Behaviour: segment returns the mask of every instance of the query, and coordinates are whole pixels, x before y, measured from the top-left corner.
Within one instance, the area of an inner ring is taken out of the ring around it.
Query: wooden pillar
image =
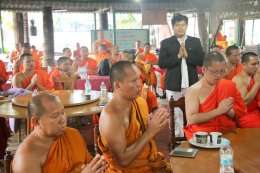
[[[23,14],[20,12],[13,12],[14,29],[15,37],[15,43],[19,43],[23,44],[24,42],[24,31],[23,18]]]
[[[238,22],[238,38],[237,36],[238,40],[237,42],[238,44],[236,45],[240,46],[244,46],[245,44],[245,20],[243,19],[239,19]]]
[[[206,12],[202,11],[198,11],[197,13],[198,23],[198,29],[200,38],[202,45],[203,48],[206,53],[208,49],[207,50],[208,38],[208,32],[207,30],[208,26],[208,22],[206,16]]]
[[[108,30],[108,17],[107,12],[101,12],[103,13],[98,13],[99,15],[99,29],[102,30]]]
[[[53,22],[52,11],[52,7],[44,7],[43,10],[43,27],[44,45],[44,54],[43,65],[44,67],[51,66],[55,66],[54,55],[54,37]]]
[[[24,42],[26,43],[30,43],[29,39],[29,35],[28,22],[28,14],[29,13],[25,12],[23,14],[23,22],[24,26],[23,24],[24,28]]]

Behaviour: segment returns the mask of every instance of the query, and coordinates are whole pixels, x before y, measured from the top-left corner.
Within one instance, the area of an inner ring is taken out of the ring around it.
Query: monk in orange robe
[[[117,62],[120,61],[122,61],[122,55],[120,54],[119,47],[116,45],[114,45],[111,50],[110,63],[111,66]]]
[[[40,70],[34,70],[34,59],[31,54],[25,53],[21,55],[20,60],[24,68],[22,72],[19,72],[14,75],[13,79],[12,84],[14,88],[23,88],[28,90],[32,90],[36,89],[41,91],[46,90],[50,90],[53,88],[52,87],[48,80],[48,76],[47,72]]]
[[[141,54],[145,51],[144,50],[141,46],[141,41],[139,40],[135,42],[135,56],[139,55],[137,54]]]
[[[71,73],[72,60],[68,57],[60,57],[58,60],[57,65],[58,63],[58,67],[53,68],[49,75],[48,79],[52,87],[53,89],[54,87],[53,77],[57,77],[55,78],[62,77],[70,77],[74,74]],[[61,86],[59,87],[62,87],[58,89],[60,89],[64,88]]]
[[[89,75],[96,75],[98,71],[98,68],[96,60],[93,59],[88,57],[89,53],[88,48],[86,46],[82,46],[80,49],[80,57],[79,59],[75,59],[73,62],[72,67],[72,72],[74,75],[78,75],[77,69],[79,68],[77,67],[84,67],[84,65],[87,69],[88,76]]]
[[[111,41],[106,39],[105,40],[104,33],[103,31],[99,31],[98,34],[98,40],[97,40],[93,43],[94,51],[93,49],[94,53],[94,54],[98,54],[99,52],[99,46],[103,44],[105,44],[108,50],[112,50],[111,49],[113,45]]]
[[[99,46],[99,51],[97,55],[96,53],[96,59],[98,65],[102,60],[107,59],[109,59],[111,57],[110,53],[109,53],[107,48],[105,44],[103,44]]]
[[[241,56],[239,48],[237,46],[233,45],[234,46],[229,46],[226,50],[226,57],[228,61],[226,66],[227,70],[227,75],[226,73],[225,79],[230,80],[232,80],[232,78],[242,71],[243,65],[240,63],[241,59],[240,54]]]
[[[10,62],[13,63],[18,60],[20,55],[21,55],[22,51],[21,50],[21,44],[16,44],[15,46],[15,50],[12,51],[10,55]]]
[[[98,140],[98,144],[106,160],[110,165],[107,172],[123,172],[127,173],[134,172],[136,173],[141,172],[172,172],[169,163],[164,158],[162,154],[158,152],[156,148],[155,135],[165,127],[168,123],[169,114],[165,108],[160,108],[154,113],[149,115],[147,105],[143,98],[139,97],[140,89],[139,77],[140,73],[136,66],[127,61],[121,61],[114,64],[111,69],[110,75],[111,81],[114,91],[113,97],[101,113],[99,124],[100,132],[100,136]]]
[[[155,92],[156,90],[157,80],[153,65],[157,65],[158,63],[158,59],[154,54],[150,53],[151,45],[148,43],[147,42],[144,46],[144,52],[143,54],[139,54],[136,59],[136,61],[139,61],[144,63],[146,68],[147,73],[150,75],[150,81],[149,85],[152,85]]]
[[[222,79],[222,75],[225,74],[226,69],[225,64],[225,59],[220,53],[216,52],[211,52],[204,57],[203,67],[204,77],[196,83],[189,88],[187,92],[185,100],[187,121],[188,125],[184,127],[184,131],[187,139],[192,138],[194,133],[199,131],[210,132],[218,131],[229,130],[236,128],[236,122],[243,116],[246,111],[246,107],[243,102],[242,98],[234,83],[228,80]]]
[[[259,128],[260,126],[260,119],[259,104],[260,98],[259,100],[260,92],[260,74],[259,63],[259,59],[258,55],[252,52],[248,52],[244,54],[243,53],[242,60],[243,68],[242,72],[237,75],[233,78],[233,80],[236,84],[237,87],[240,92],[244,102],[247,106],[247,112],[244,116],[239,119],[238,123],[239,127],[244,128]]]
[[[49,93],[41,93],[31,98],[28,108],[31,118],[35,128],[33,132],[21,143],[17,150],[12,163],[12,167],[13,173],[34,172],[39,172],[48,173],[52,172],[59,173],[80,173],[85,172],[89,173],[103,171],[108,167],[104,160],[103,156],[97,155],[93,160],[93,158],[88,151],[84,140],[76,129],[66,127],[67,120],[63,105],[59,98]]]
[[[5,84],[8,79],[9,78],[7,73],[6,70],[4,62],[1,60],[0,61],[0,91],[2,91],[2,85]]]

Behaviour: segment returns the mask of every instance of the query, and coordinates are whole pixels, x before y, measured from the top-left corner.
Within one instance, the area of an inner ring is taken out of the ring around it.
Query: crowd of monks
[[[120,101],[123,96],[129,97],[130,102],[122,102],[122,106],[129,107],[128,113],[131,114],[131,121],[121,120],[123,125],[125,122],[129,128],[123,133],[118,135],[127,136],[126,141],[121,141],[122,146],[128,146],[139,139],[141,130],[143,133],[150,121],[148,115],[158,108],[156,88],[158,79],[156,72],[160,73],[161,88],[164,90],[165,69],[157,69],[158,59],[155,54],[151,53],[151,44],[145,43],[142,49],[140,40],[136,42],[135,51],[126,50],[121,54],[118,46],[113,44],[108,40],[104,40],[104,33],[100,31],[98,40],[93,44],[94,48],[94,58],[90,58],[89,53],[89,49],[85,46],[80,46],[77,42],[76,49],[73,54],[69,48],[63,48],[63,56],[58,59],[57,66],[53,67],[49,74],[42,66],[43,52],[28,44],[21,45],[17,44],[15,49],[10,56],[10,60],[13,64],[13,73],[12,86],[15,88],[21,88],[29,90],[36,90],[40,91],[58,89],[63,89],[63,85],[55,86],[53,81],[53,77],[68,77],[75,76],[79,77],[78,68],[85,67],[88,75],[98,75],[101,67],[104,67],[103,62],[107,61],[107,67],[113,72],[113,68],[122,72],[124,77],[130,80],[135,80],[134,76],[138,77],[138,85],[141,90],[135,89],[140,97],[145,84],[151,86],[147,91],[146,102],[136,96],[132,98],[130,94],[135,94],[131,90],[131,84],[120,83],[119,74],[111,74],[115,79],[110,81],[116,96],[101,114],[101,121],[115,121],[111,115],[113,114],[109,108],[117,109],[116,101]],[[250,52],[241,55],[239,48],[236,46],[229,46],[225,52],[225,59],[219,52],[214,51],[206,55],[203,65],[202,69],[203,75],[202,79],[190,87],[187,92],[186,99],[186,110],[188,125],[184,127],[185,136],[189,139],[193,137],[193,133],[200,131],[205,131],[207,132],[229,130],[237,127],[244,128],[260,128],[259,100],[260,94],[260,77],[259,58],[257,54]],[[156,131],[150,130],[153,135],[149,137],[149,143],[146,138],[141,140],[147,141],[136,146],[139,153],[130,154],[122,150],[119,146],[110,148],[117,139],[111,139],[107,136],[116,136],[111,134],[117,133],[118,129],[106,133],[105,128],[111,124],[100,126],[102,136],[99,140],[99,146],[105,157],[106,162],[111,166],[107,169],[111,172],[128,169],[138,171],[148,170],[163,167],[167,170],[168,166],[161,154],[157,152],[154,137],[165,125],[166,114],[164,109],[155,114],[161,115],[163,119],[154,120],[161,124],[160,128]],[[60,138],[48,148],[48,155],[44,156],[45,162],[41,169],[47,170],[53,170],[55,163],[60,162],[59,158],[64,156],[57,155],[57,148],[61,148],[62,152],[67,150],[62,141],[64,139],[69,140],[80,134],[68,128],[67,128]],[[3,158],[4,152],[7,145],[7,140],[10,135],[4,118],[0,118],[0,158]],[[8,75],[4,64],[0,59],[0,90],[2,90],[2,86],[8,79]],[[86,150],[82,163],[88,163],[93,159]],[[64,159],[65,170],[72,170],[76,168],[65,160]],[[79,136],[78,139],[79,143],[70,145],[79,145],[86,148],[84,142]],[[105,161],[100,157],[96,160],[101,159],[99,166],[103,170]],[[42,132],[39,123],[35,122],[36,131]],[[139,170],[138,166],[148,164],[148,167],[143,167]],[[68,151],[67,156],[73,158],[71,151]],[[121,70],[118,64],[125,66],[125,69]],[[148,158],[154,163],[148,162],[143,158]],[[133,67],[125,62],[133,63]],[[117,124],[119,129],[124,128]],[[115,150],[121,154],[113,153]],[[127,75],[132,74],[132,79]],[[75,168],[67,168],[69,165]],[[126,94],[121,92],[126,90]],[[78,168],[77,169],[82,170],[85,168]],[[127,74],[126,69],[130,70]],[[50,96],[42,96],[47,98]]]

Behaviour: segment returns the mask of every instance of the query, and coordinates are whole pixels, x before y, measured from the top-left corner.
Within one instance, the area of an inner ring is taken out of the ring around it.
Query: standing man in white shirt
[[[203,59],[205,55],[199,39],[194,37],[188,36],[186,34],[188,23],[188,17],[177,13],[171,20],[172,26],[175,35],[162,41],[160,50],[159,59],[158,65],[162,68],[167,68],[165,80],[165,86],[167,99],[170,100],[172,95],[175,101],[186,95],[187,88],[192,85],[198,81],[197,66],[202,66]],[[183,136],[183,130],[182,113],[180,109],[175,109],[175,134],[178,136]]]

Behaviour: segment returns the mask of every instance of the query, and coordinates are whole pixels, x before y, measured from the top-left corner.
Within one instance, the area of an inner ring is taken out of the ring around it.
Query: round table
[[[49,91],[47,92],[51,92],[59,97],[60,97],[61,101],[65,103],[65,111],[67,116],[70,117],[86,116],[101,112],[103,107],[98,106],[99,102],[99,91],[91,91],[91,95],[92,101],[85,100],[84,95],[84,91],[80,90],[59,90],[55,91]],[[17,101],[18,102],[13,104],[10,100],[6,102],[0,104],[0,117],[9,118],[26,119],[27,121],[27,134],[31,133],[30,132],[30,123],[27,108],[26,109],[29,99],[31,98],[31,94],[27,95],[21,96],[16,97],[13,101]],[[109,97],[111,97],[111,93],[108,93]],[[14,104],[18,104],[18,103],[22,105],[18,106]],[[21,99],[24,98],[24,100]],[[23,102],[22,104],[20,103]]]

